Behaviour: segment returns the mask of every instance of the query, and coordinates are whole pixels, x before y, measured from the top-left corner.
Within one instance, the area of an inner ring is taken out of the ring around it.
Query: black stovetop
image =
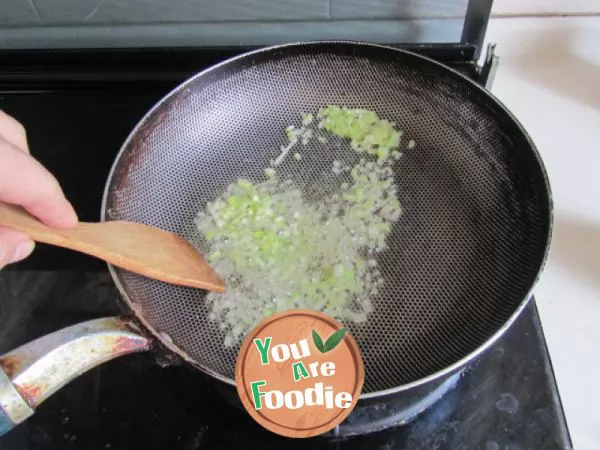
[[[474,449],[499,450],[572,448],[536,306],[533,300],[507,334],[464,373],[454,389],[408,425],[361,437],[342,440],[323,439],[291,440],[277,437],[257,426],[246,413],[225,401],[208,378],[187,366],[163,367],[153,353],[123,357],[88,372],[59,391],[38,409],[34,416],[0,439],[0,450],[107,449],[167,449],[171,450],[260,448],[403,449]],[[164,49],[151,51],[43,52],[0,52],[0,107],[25,124],[32,153],[56,175],[84,221],[98,220],[103,186],[114,157],[133,126],[156,101],[186,77],[233,52],[225,49],[210,51]],[[116,291],[104,265],[94,259],[43,245],[25,262],[0,273],[0,353],[49,332],[88,319],[119,313]],[[471,48],[425,47],[418,49],[476,78],[477,72],[469,60]]]

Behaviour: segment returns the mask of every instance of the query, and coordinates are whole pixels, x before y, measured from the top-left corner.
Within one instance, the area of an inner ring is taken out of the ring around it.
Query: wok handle
[[[150,340],[142,336],[135,325],[115,317],[110,317],[88,321],[54,332],[24,345],[0,357],[0,436],[31,416],[40,404],[65,385],[88,370],[114,358],[134,352],[145,351],[150,348]]]

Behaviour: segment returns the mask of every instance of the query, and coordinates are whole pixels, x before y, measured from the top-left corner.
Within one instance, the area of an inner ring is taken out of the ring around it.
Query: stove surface
[[[156,354],[140,354],[120,358],[88,372],[59,391],[38,409],[34,416],[0,439],[0,450],[107,449],[236,449],[246,446],[263,448],[424,449],[473,449],[500,450],[572,448],[536,306],[533,300],[506,335],[465,372],[452,390],[410,424],[366,436],[343,440],[322,439],[288,440],[264,431],[243,411],[227,403],[207,376],[186,366],[163,367]],[[147,53],[105,52],[62,54],[54,52],[0,53],[0,107],[25,124],[32,153],[57,176],[83,221],[98,221],[103,186],[114,158],[128,133],[151,106],[184,78],[231,53],[221,51],[210,54],[162,50]],[[31,258],[0,273],[0,354],[51,331],[89,319],[119,314],[118,294],[102,262],[68,251],[40,245]],[[474,66],[464,62],[470,49],[424,49],[427,54],[475,77]]]

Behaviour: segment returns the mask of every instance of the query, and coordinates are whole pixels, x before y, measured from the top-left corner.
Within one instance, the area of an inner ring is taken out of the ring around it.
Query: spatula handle
[[[17,230],[25,234],[35,241],[60,246],[64,246],[68,240],[69,232],[68,230],[53,229],[45,225],[21,207],[0,202],[0,225]]]
[[[68,229],[59,229],[50,227],[44,224],[21,207],[0,202],[0,226],[4,226],[22,232],[35,241],[69,249],[81,252],[104,259],[106,259],[101,249],[90,243],[90,232],[93,236],[93,223],[80,222],[76,227]]]
[[[190,243],[174,233],[139,223],[123,221],[113,221],[93,223],[81,222],[74,228],[66,229],[57,229],[46,226],[20,207],[0,203],[0,226],[10,227],[26,234],[33,240],[73,250],[99,258],[111,264],[132,272],[161,281],[184,286],[220,292],[224,292],[225,288],[224,282]]]

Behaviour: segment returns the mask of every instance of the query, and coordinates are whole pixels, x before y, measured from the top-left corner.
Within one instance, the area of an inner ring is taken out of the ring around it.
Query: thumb
[[[22,206],[33,215],[49,226],[59,228],[68,228],[77,225],[77,216],[72,206],[66,199],[56,179],[39,162],[4,139],[0,135],[0,201]]]

